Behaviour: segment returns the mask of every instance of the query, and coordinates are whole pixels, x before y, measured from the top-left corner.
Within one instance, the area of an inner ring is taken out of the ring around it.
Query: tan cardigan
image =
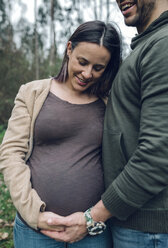
[[[45,79],[31,82],[21,86],[15,100],[15,105],[13,109],[12,114],[9,120],[8,125],[2,144],[0,148],[0,171],[4,174],[4,178],[5,182],[9,189],[11,196],[13,202],[17,210],[25,221],[33,228],[37,230],[37,225],[39,212],[41,207],[45,210],[45,203],[41,200],[36,191],[32,188],[30,180],[30,170],[26,163],[32,152],[34,124],[37,116],[48,94],[50,89],[51,79]]]

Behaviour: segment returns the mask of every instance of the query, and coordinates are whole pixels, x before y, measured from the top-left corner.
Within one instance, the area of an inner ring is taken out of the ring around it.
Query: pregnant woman
[[[52,229],[47,224],[48,219],[55,214],[65,216],[78,211],[84,211],[99,201],[104,189],[103,175],[101,161],[101,149],[103,122],[105,107],[104,98],[108,96],[109,90],[120,65],[120,38],[115,28],[110,24],[106,24],[100,21],[92,21],[81,24],[70,38],[67,43],[62,66],[58,75],[53,78],[35,81],[22,85],[15,99],[15,105],[0,149],[0,168],[4,175],[4,179],[9,189],[14,204],[17,210],[14,229],[14,236],[15,248],[73,247],[86,248],[111,248],[110,230],[107,228],[103,233],[94,237],[88,235],[80,241],[72,244],[67,244],[53,239],[40,233],[40,229]],[[64,227],[59,226],[56,230],[61,231]]]

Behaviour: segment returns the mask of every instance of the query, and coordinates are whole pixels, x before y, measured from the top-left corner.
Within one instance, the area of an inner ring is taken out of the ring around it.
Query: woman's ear
[[[70,41],[68,41],[67,46],[67,56],[69,56],[72,52],[72,42]]]

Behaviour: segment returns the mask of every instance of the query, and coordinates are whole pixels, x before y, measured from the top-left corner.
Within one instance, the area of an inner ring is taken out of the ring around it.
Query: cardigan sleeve
[[[15,105],[8,123],[8,127],[4,136],[0,149],[0,170],[4,176],[4,180],[6,184],[9,189],[12,200],[17,210],[28,225],[37,230],[38,217],[41,207],[45,208],[45,204],[40,198],[37,193],[32,187],[30,179],[31,175],[29,167],[25,162],[25,156],[29,149],[30,130],[31,122],[31,118],[25,102],[26,88],[24,84],[20,89],[15,99]]]
[[[168,185],[168,164],[167,160],[168,152],[168,78],[167,74],[168,56],[168,37],[165,37],[150,45],[151,47],[140,60],[139,68],[141,83],[141,100],[140,121],[138,145],[122,171],[109,186],[102,197],[103,202],[105,206],[112,214],[114,216],[121,220],[125,220],[137,210],[141,208],[165,189]]]

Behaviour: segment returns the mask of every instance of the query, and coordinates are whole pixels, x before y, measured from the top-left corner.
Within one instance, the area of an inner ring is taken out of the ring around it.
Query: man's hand
[[[57,231],[59,230],[53,231],[53,229],[49,231],[49,229],[47,230],[41,230],[41,233],[50,237],[58,241],[71,243],[76,242],[80,240],[85,237],[87,233],[86,222],[83,212],[79,212],[75,213],[66,217],[59,217],[51,218],[48,222],[47,224],[50,226],[54,227],[55,226],[60,227],[64,226],[66,230],[62,231]]]

